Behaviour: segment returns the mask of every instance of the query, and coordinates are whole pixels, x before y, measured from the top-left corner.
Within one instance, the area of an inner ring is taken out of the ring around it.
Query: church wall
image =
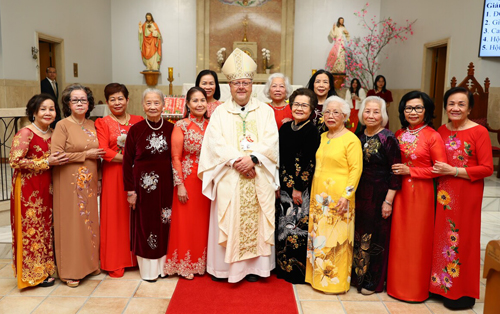
[[[158,86],[167,86],[168,92],[168,67],[174,67],[174,85],[180,86],[184,83],[195,82],[196,75],[196,0],[166,0],[162,1],[152,0],[111,0],[111,32],[112,54],[112,80],[128,85],[142,85],[146,88],[144,76],[139,73],[145,69],[141,58],[138,35],[138,25],[140,20],[144,24],[146,12],[150,12],[159,28],[163,38],[162,49],[163,54],[160,69],[161,74],[158,81]]]
[[[0,64],[0,107],[24,107],[31,96],[39,91],[39,72],[46,69],[37,69],[37,61],[32,58],[31,51],[32,46],[38,47],[36,32],[64,39],[64,74],[66,83],[80,82],[84,84],[105,84],[111,80],[111,40],[110,1],[92,0],[83,2],[74,0],[18,1],[0,0],[0,43],[1,49]],[[79,77],[73,77],[73,63],[78,63],[79,69]],[[57,65],[59,73],[59,78],[63,76],[61,72],[61,66]]]
[[[467,74],[467,66],[472,61],[475,66],[475,77],[482,84],[487,76],[491,80],[489,101],[488,120],[491,128],[500,129],[500,58],[478,58],[479,40],[483,10],[483,1],[451,0],[444,0],[440,1],[430,0],[413,1],[405,0],[382,0],[381,15],[387,17],[391,17],[397,21],[401,18],[411,20],[417,19],[414,29],[414,35],[405,43],[390,46],[389,59],[382,64],[381,73],[386,76],[389,90],[390,88],[393,92],[396,105],[406,90],[421,89],[423,55],[424,51],[424,44],[448,38],[451,40],[448,47],[447,90],[450,86],[450,80],[454,75],[459,83]],[[396,116],[397,106],[393,106],[390,117]],[[499,145],[497,139],[491,136],[493,145]]]
[[[302,85],[306,85],[311,75],[311,69],[324,69],[328,55],[334,44],[329,43],[327,36],[339,17],[344,17],[344,23],[351,36],[362,36],[367,34],[366,30],[360,25],[358,25],[359,20],[354,14],[354,12],[360,11],[367,2],[369,3],[367,16],[380,15],[380,0],[369,1],[363,0],[354,0],[350,1],[336,0],[300,0],[295,2],[295,13],[293,75],[293,84]]]

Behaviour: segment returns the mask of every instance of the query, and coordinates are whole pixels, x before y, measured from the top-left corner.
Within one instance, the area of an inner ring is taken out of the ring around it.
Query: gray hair
[[[144,98],[145,100],[146,95],[151,94],[151,93],[156,94],[160,97],[162,105],[164,105],[165,104],[164,95],[162,91],[158,89],[152,88],[148,88],[143,92],[142,99],[142,103],[144,103]]]
[[[349,118],[351,109],[350,108],[349,104],[343,99],[337,96],[331,96],[326,99],[324,103],[323,104],[322,113],[323,115],[329,103],[333,102],[336,103],[340,104],[340,108],[343,114],[345,115],[344,122],[347,122],[348,118]]]
[[[370,96],[366,98],[365,98],[360,107],[358,114],[359,121],[362,125],[366,125],[363,118],[363,113],[367,104],[370,102],[376,103],[380,105],[380,108],[382,116],[382,121],[381,126],[384,127],[387,125],[389,119],[386,108],[386,104],[385,100],[377,96]]]
[[[286,94],[286,98],[284,99],[288,99],[291,94],[292,94],[293,90],[292,86],[290,85],[288,77],[281,73],[272,73],[274,74],[270,75],[265,85],[264,91],[263,91],[265,96],[270,99],[271,99],[269,92],[273,79],[278,78],[280,78],[284,79],[285,85]]]

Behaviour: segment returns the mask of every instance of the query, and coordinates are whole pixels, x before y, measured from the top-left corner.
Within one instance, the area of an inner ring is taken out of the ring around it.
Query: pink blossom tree
[[[376,15],[368,21],[366,16],[367,12],[368,3],[366,3],[361,11],[355,12],[354,15],[359,18],[363,27],[368,30],[368,35],[361,37],[353,37],[348,43],[345,48],[346,52],[346,70],[348,83],[354,78],[359,79],[363,87],[370,89],[380,67],[379,57],[383,56],[382,52],[387,45],[391,42],[397,43],[406,41],[410,35],[413,35],[412,27],[416,20],[410,22],[406,20],[406,26],[399,26],[390,18],[383,19],[377,22],[375,21]],[[388,59],[387,54],[384,59]]]

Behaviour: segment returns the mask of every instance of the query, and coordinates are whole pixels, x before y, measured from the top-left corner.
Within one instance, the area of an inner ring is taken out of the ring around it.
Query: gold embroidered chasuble
[[[244,112],[231,98],[216,109],[212,115],[202,145],[198,174],[203,181],[203,194],[212,200],[212,206],[217,206],[218,216],[219,240],[218,244],[226,248],[224,262],[231,263],[260,256],[269,256],[271,252],[271,247],[274,243],[275,217],[275,190],[279,187],[278,168],[278,132],[274,118],[273,110],[267,105],[253,98],[246,104]],[[256,177],[250,180],[231,167],[235,159],[252,154],[259,159],[259,165],[255,165]],[[241,143],[245,139],[250,145],[250,150],[243,150]]]

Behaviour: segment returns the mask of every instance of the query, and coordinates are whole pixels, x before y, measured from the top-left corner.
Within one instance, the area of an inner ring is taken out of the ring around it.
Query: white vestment
[[[203,194],[212,200],[207,257],[207,272],[219,278],[228,278],[229,282],[237,282],[249,274],[255,274],[266,277],[275,266],[274,247],[275,213],[274,207],[275,199],[275,190],[279,187],[278,166],[278,132],[274,118],[274,112],[269,106],[253,98],[249,102],[242,110],[231,98],[216,109],[212,115],[203,140],[198,171],[198,175],[203,181]],[[249,179],[231,167],[237,158],[254,154],[259,160],[259,165],[254,166],[257,176],[253,179]]]

